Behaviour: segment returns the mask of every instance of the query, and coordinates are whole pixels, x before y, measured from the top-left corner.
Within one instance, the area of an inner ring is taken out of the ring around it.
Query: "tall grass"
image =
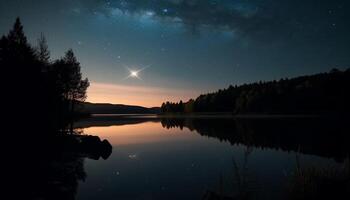
[[[300,161],[297,155],[296,170],[290,178],[288,195],[289,199],[297,200],[310,199],[350,199],[350,169],[349,158],[339,167],[330,167],[322,168],[314,167],[302,168],[300,165]]]

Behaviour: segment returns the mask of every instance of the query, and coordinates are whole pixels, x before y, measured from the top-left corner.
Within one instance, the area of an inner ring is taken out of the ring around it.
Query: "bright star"
[[[125,68],[129,71],[129,75],[122,80],[127,79],[131,77],[132,78],[136,78],[140,80],[142,80],[139,75],[139,73],[149,67],[150,66],[146,66],[146,67],[136,70],[133,70],[127,67]]]
[[[130,76],[133,77],[138,77],[138,71],[130,71]]]

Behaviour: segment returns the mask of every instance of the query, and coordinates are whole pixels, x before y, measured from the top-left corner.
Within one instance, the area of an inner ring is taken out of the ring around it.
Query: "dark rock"
[[[103,140],[101,143],[101,157],[105,160],[111,155],[112,151],[112,146],[107,140]]]

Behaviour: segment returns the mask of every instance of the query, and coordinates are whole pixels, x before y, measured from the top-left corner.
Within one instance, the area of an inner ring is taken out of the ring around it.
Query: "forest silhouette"
[[[112,147],[107,140],[101,140],[98,136],[82,135],[73,130],[73,120],[81,116],[75,106],[86,100],[86,91],[89,86],[88,78],[83,78],[80,65],[72,49],[67,50],[62,58],[52,60],[45,37],[41,35],[36,46],[29,44],[24,32],[20,19],[18,17],[8,34],[1,37],[0,42],[0,66],[2,71],[4,110],[3,120],[10,129],[4,136],[11,138],[2,140],[6,150],[5,168],[6,174],[4,178],[12,199],[22,195],[27,199],[43,198],[48,199],[74,199],[76,194],[79,180],[83,180],[85,176],[83,161],[86,157],[93,159],[107,159],[112,152]],[[19,188],[23,192],[18,192]]]
[[[29,44],[25,35],[20,19],[18,17],[15,23],[7,35],[2,36],[0,40],[0,64],[3,76],[10,78],[5,85],[5,93],[8,98],[6,98],[9,110],[9,114],[15,118],[17,114],[21,113],[29,117],[22,121],[27,130],[31,128],[36,129],[36,135],[41,133],[46,135],[50,133],[54,133],[64,127],[67,122],[75,116],[75,103],[86,100],[86,91],[89,86],[89,82],[87,78],[83,80],[80,64],[74,54],[72,49],[67,50],[62,58],[54,60],[50,60],[50,52],[45,38],[43,34],[40,37],[36,46]],[[40,123],[40,129],[36,128]]]
[[[282,79],[278,81],[259,82],[237,86],[229,86],[228,88],[211,93],[201,95],[195,99],[191,99],[186,102],[166,102],[161,105],[161,113],[185,113],[208,112],[227,112],[235,114],[327,114],[347,114],[350,110],[350,93],[350,69],[343,71],[334,69],[327,73],[322,73],[308,76],[304,76],[288,79]]]

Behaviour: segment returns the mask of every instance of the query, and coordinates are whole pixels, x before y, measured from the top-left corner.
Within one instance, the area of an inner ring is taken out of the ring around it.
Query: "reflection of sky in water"
[[[174,129],[166,130],[168,129],[163,129],[160,123],[148,122],[147,123],[132,125],[113,126],[107,127],[93,127],[84,129],[84,133],[93,135],[97,135],[102,138],[108,140],[115,148],[119,148],[119,145],[144,144],[149,143],[170,142],[195,140],[199,136],[194,132],[192,133],[188,131],[182,131],[179,129]]]
[[[244,145],[232,146],[228,143],[200,135],[187,129],[163,129],[160,123],[148,122],[143,124],[103,127],[95,127],[84,129],[85,133],[98,135],[104,139],[108,139],[114,147],[112,155],[105,161],[95,161],[86,159],[85,164],[87,175],[87,180],[79,185],[78,199],[201,199],[206,190],[219,191],[220,185],[220,178],[222,174],[224,194],[230,194],[233,188],[237,187],[235,180],[233,158],[237,163],[241,171],[244,164],[244,155],[247,149]],[[282,152],[268,149],[263,150],[253,149],[247,160],[247,177],[250,187],[256,188],[261,198],[268,199],[278,196],[281,189],[286,189],[288,177],[295,168],[295,153]],[[311,166],[326,166],[334,162],[314,156],[300,156],[302,165]]]

